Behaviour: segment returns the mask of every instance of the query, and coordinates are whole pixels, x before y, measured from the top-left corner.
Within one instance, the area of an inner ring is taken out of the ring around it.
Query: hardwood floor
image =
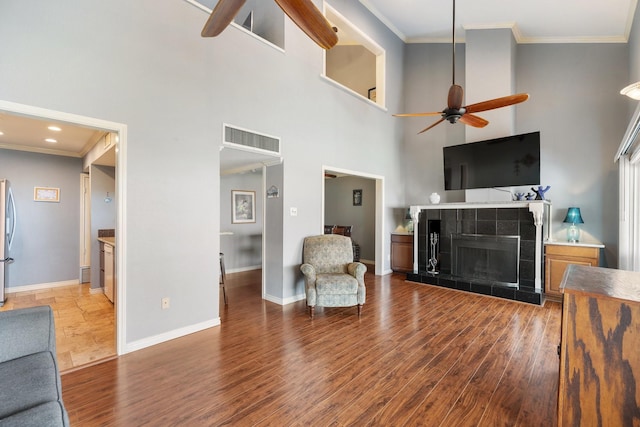
[[[229,305],[221,309],[221,326],[129,354],[107,362],[66,374],[62,377],[64,401],[74,426],[108,425],[275,426],[417,426],[498,426],[555,426],[559,361],[557,351],[560,335],[560,305],[554,302],[541,307],[404,281],[404,275],[378,277],[367,274],[367,300],[360,320],[354,308],[317,308],[314,321],[307,317],[304,300],[284,307],[260,299],[260,282],[243,273],[245,286],[234,286],[235,275],[227,275]]]
[[[117,355],[116,354],[115,337],[114,305],[103,294],[90,294],[90,284],[82,284],[42,290],[13,293],[7,294],[7,301],[0,311],[44,305],[50,305],[53,311],[56,330],[56,351],[61,373]]]

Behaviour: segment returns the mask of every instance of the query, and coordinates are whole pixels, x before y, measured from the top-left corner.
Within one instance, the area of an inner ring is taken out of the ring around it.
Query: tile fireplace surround
[[[407,280],[420,283],[428,284],[536,304],[542,304],[544,300],[543,291],[543,241],[548,239],[550,231],[551,205],[548,200],[474,203],[453,203],[411,206],[410,210],[415,224],[414,231],[414,271],[407,274]],[[458,277],[451,274],[453,258],[451,240],[452,234],[457,235],[463,234],[489,236],[519,236],[520,244],[518,261],[519,279],[517,285],[508,285],[483,279]],[[431,273],[429,265],[430,251],[429,234],[437,231],[439,238],[437,249],[438,274]]]

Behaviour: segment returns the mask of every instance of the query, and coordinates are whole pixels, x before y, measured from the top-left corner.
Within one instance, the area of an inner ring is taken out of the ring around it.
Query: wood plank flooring
[[[367,300],[360,320],[354,308],[317,308],[314,321],[307,317],[304,300],[284,307],[260,299],[260,279],[247,273],[227,274],[228,306],[221,308],[221,326],[122,356],[107,362],[65,374],[62,378],[64,400],[74,426],[110,425],[269,426],[554,426],[556,417],[561,305],[552,302],[542,307],[407,282],[401,274],[379,277],[367,274]]]
[[[50,305],[53,311],[56,330],[56,351],[61,373],[108,358],[116,356],[114,305],[108,300],[104,294],[90,294],[90,284],[81,284],[41,290],[21,292],[7,294],[7,300],[1,311],[45,305]]]

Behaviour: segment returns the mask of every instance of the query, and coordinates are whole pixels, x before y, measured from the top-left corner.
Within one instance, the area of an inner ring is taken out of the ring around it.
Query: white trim
[[[323,74],[321,74],[320,77],[327,82],[348,93],[359,98],[359,99],[363,100],[376,107],[383,111],[387,112],[389,110],[384,106],[379,104],[371,100],[357,92],[353,90],[330,78]]]
[[[155,345],[198,332],[220,325],[220,318],[218,317],[201,323],[190,325],[186,327],[177,329],[153,336],[126,344],[125,353],[127,353],[143,349]]]
[[[407,43],[408,39],[406,35],[392,23],[393,22],[389,19],[373,5],[372,5],[370,1],[366,0],[360,0],[361,5],[362,4],[377,18],[389,29],[400,38],[403,42]]]
[[[22,292],[26,292],[42,290],[68,286],[75,286],[80,285],[79,280],[75,279],[74,280],[70,280],[54,282],[43,283],[10,287],[5,288],[5,292],[8,294]]]
[[[230,26],[243,32],[249,35],[265,44],[278,51],[285,54],[285,50],[282,47],[278,46],[267,40],[238,24],[232,20]],[[212,13],[212,9],[205,6],[195,0],[183,0],[186,2],[205,12],[209,15]]]
[[[12,114],[19,114],[31,117],[42,118],[94,128],[117,133],[119,137],[116,147],[116,194],[118,194],[116,229],[117,233],[116,237],[118,242],[117,261],[118,268],[117,275],[117,292],[118,298],[115,305],[116,319],[116,350],[118,355],[123,354],[126,341],[126,288],[127,266],[126,262],[127,246],[126,220],[127,198],[127,173],[126,169],[127,139],[127,125],[120,123],[32,106],[23,104],[0,100],[0,110]]]
[[[350,38],[356,43],[361,45],[376,57],[376,84],[377,96],[375,102],[370,100],[366,97],[336,82],[337,86],[356,94],[382,109],[386,112],[386,103],[385,99],[386,87],[386,53],[385,49],[335,9],[324,2],[324,13],[328,21],[340,28],[347,29]],[[326,57],[327,51],[323,51],[323,73],[320,75],[329,81],[334,82],[333,80],[326,76]]]
[[[614,162],[618,161],[621,157],[638,151],[636,142],[640,131],[640,104],[639,102],[634,112],[614,158]]]
[[[305,294],[301,294],[286,298],[281,298],[277,297],[267,294],[265,294],[262,298],[268,301],[282,306],[294,303],[306,299],[306,295]]]
[[[640,189],[640,165],[631,163],[626,155],[619,159],[619,243],[618,268],[631,271],[640,271],[640,225],[639,221],[640,211],[640,196],[637,194]]]
[[[243,272],[258,270],[262,268],[262,265],[253,265],[255,266],[250,266],[237,268],[233,269],[227,269],[225,265],[225,270],[226,274],[229,274]]]
[[[384,227],[385,221],[385,180],[384,176],[346,169],[322,165],[320,179],[322,180],[321,189],[322,200],[321,203],[321,221],[319,225],[320,234],[324,233],[325,189],[325,175],[328,171],[363,178],[374,179],[376,184],[375,213],[375,275],[384,275],[386,270],[384,268],[384,254],[388,253],[385,246],[385,236],[386,232]]]

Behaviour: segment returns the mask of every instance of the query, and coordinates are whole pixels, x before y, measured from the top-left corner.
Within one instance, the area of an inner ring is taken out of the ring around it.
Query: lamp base
[[[573,224],[568,228],[567,235],[568,242],[573,243],[577,243],[579,242],[580,232],[579,228],[574,224]]]

